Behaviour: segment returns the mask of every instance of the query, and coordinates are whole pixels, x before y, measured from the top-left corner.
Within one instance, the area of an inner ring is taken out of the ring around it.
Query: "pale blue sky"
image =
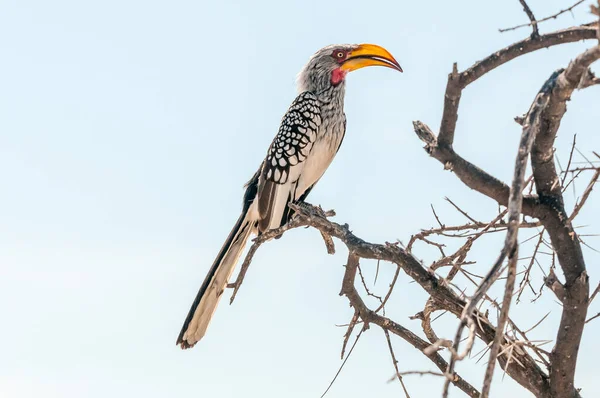
[[[319,397],[337,370],[344,329],[334,326],[348,321],[352,313],[346,299],[338,297],[346,254],[340,243],[337,256],[327,256],[317,232],[299,229],[260,249],[233,307],[222,302],[204,341],[185,353],[174,345],[180,326],[212,260],[239,214],[243,186],[260,163],[284,113],[295,95],[294,78],[313,51],[332,43],[373,42],[384,46],[394,54],[406,72],[401,75],[383,67],[362,70],[348,76],[346,109],[348,124],[346,139],[336,159],[308,200],[337,210],[339,222],[348,222],[357,235],[372,241],[408,240],[411,234],[434,223],[429,206],[434,203],[447,223],[461,220],[444,202],[445,195],[470,209],[477,218],[491,217],[497,206],[464,186],[427,155],[412,131],[411,121],[419,119],[438,129],[446,77],[454,60],[463,69],[486,55],[529,34],[527,29],[500,35],[496,28],[527,22],[518,2],[253,1],[54,1],[2,0],[0,4],[0,161],[0,312],[0,397],[169,397],[192,396],[243,397]],[[508,182],[520,129],[512,118],[525,112],[548,74],[589,46],[591,42],[561,46],[523,57],[476,81],[463,95],[455,147],[462,155]],[[374,327],[364,334],[329,396],[401,396],[400,386],[386,381],[394,373],[382,331]],[[585,154],[600,149],[600,139],[596,130],[600,87],[575,93],[558,136],[558,154],[566,158],[573,133]],[[387,313],[417,332],[420,326],[407,318],[423,308],[425,294],[402,273]],[[594,322],[585,333],[576,383],[587,397],[600,395],[594,363],[600,322]],[[527,329],[546,311],[554,310],[538,333],[547,339],[561,314],[549,293],[535,306],[517,307],[514,317]],[[401,340],[393,339],[401,370],[433,369],[423,355]],[[443,381],[439,378],[410,376],[405,379],[413,398],[438,396]],[[472,250],[482,273],[501,246],[499,239],[488,239]],[[594,195],[581,217],[590,233],[599,232],[600,202]],[[543,25],[543,32],[591,19],[582,6],[569,15]],[[511,379],[496,377],[495,396],[527,396]],[[539,17],[570,5],[570,1],[529,1]],[[460,364],[461,374],[479,388],[484,366]],[[593,286],[598,280],[598,254],[585,250]],[[378,285],[382,290],[393,268],[383,264]],[[437,327],[448,324],[448,338],[454,333],[454,318],[443,318]],[[419,256],[431,261],[432,253],[421,246]],[[364,266],[372,277],[373,263]]]

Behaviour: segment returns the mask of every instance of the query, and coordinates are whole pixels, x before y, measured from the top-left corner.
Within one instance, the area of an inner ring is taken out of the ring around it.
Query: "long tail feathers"
[[[255,228],[256,221],[248,220],[248,211],[244,211],[241,215],[233,228],[204,280],[188,314],[177,340],[177,345],[184,349],[193,347],[204,335],[230,277],[251,233]]]

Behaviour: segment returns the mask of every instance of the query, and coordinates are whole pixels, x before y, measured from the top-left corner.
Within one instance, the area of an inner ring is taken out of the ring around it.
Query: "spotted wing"
[[[296,184],[304,166],[304,162],[308,156],[317,137],[317,133],[321,123],[321,117],[320,104],[315,95],[309,92],[304,92],[296,98],[283,118],[278,132],[269,149],[261,171],[261,178],[258,195],[258,206],[260,218],[259,226],[262,231],[279,225],[290,200],[300,194],[295,192]]]

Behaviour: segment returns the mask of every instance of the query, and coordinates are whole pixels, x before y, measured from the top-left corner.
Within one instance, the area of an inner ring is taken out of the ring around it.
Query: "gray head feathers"
[[[321,49],[314,54],[300,72],[297,77],[297,83],[298,93],[310,91],[316,94],[322,93],[332,87],[331,79],[333,71],[341,66],[333,55],[336,50],[343,50],[350,51],[358,47],[358,45],[350,44],[342,44],[340,45],[330,45]],[[344,86],[343,80],[338,86]]]

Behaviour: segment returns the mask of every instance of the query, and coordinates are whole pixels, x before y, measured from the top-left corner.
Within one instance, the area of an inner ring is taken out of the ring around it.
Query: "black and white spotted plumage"
[[[178,338],[177,343],[183,348],[190,348],[203,337],[221,296],[249,237],[253,233],[260,233],[281,226],[289,220],[291,213],[288,203],[303,201],[330,164],[338,150],[345,133],[346,120],[343,110],[345,82],[333,85],[331,81],[332,70],[340,65],[331,61],[330,53],[335,48],[331,46],[321,50],[313,56],[300,74],[298,80],[299,93],[282,119],[278,132],[270,146],[260,168],[246,185],[243,211],[208,273],[192,305]],[[355,47],[347,46],[348,50]]]
[[[258,231],[262,232],[283,225],[288,219],[291,213],[287,203],[297,201],[302,192],[297,192],[298,181],[305,166],[305,162],[310,155],[317,140],[322,122],[321,117],[321,104],[316,95],[310,92],[302,92],[294,101],[282,119],[278,133],[273,140],[261,169],[257,196],[258,218]]]
[[[290,175],[290,168],[304,161],[310,153],[312,146],[316,139],[321,122],[321,113],[319,101],[312,92],[304,92],[299,95],[292,104],[282,120],[279,130],[270,147],[262,169],[265,180],[280,184],[286,183]]]

